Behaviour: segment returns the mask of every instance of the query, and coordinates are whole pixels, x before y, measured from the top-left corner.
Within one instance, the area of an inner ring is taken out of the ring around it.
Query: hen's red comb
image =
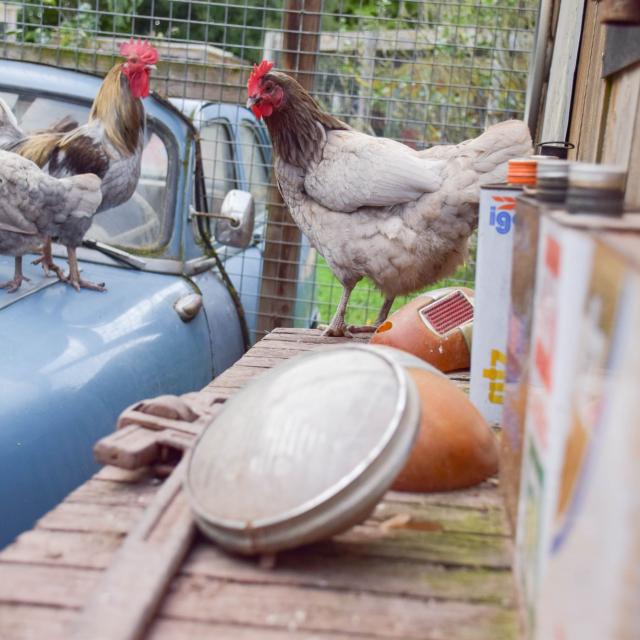
[[[248,80],[247,87],[249,96],[254,95],[258,91],[260,79],[265,75],[273,68],[274,64],[272,61],[264,60],[258,65],[254,65],[252,72]]]
[[[132,38],[131,40],[120,45],[119,53],[126,58],[136,58],[145,64],[150,65],[154,64],[159,60],[159,55],[156,49],[148,42],[141,39],[137,40],[137,41]]]

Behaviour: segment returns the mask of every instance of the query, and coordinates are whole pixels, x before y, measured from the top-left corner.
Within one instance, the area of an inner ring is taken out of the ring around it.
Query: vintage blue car
[[[0,363],[0,548],[97,470],[91,452],[95,441],[113,429],[118,413],[138,399],[169,393],[177,394],[199,389],[237,360],[255,335],[262,262],[262,234],[265,224],[265,206],[272,151],[264,126],[241,106],[182,101],[173,104],[153,95],[145,100],[147,134],[139,186],[131,200],[118,208],[97,215],[78,256],[85,277],[108,286],[105,293],[84,290],[79,293],[24,260],[26,275],[31,279],[13,294],[0,289],[0,343],[4,350]],[[10,105],[24,130],[42,128],[69,114],[84,123],[101,80],[93,76],[27,63],[0,60],[0,96]],[[0,282],[12,276],[13,258],[0,255]],[[54,246],[54,256],[65,268],[63,247]],[[220,212],[233,220],[209,217]]]

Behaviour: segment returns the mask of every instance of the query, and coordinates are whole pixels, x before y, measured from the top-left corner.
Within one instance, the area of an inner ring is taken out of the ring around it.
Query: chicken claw
[[[51,240],[50,238],[46,238],[42,248],[42,256],[31,262],[34,265],[41,264],[46,277],[48,277],[52,270],[60,280],[64,280],[64,275],[62,269],[57,265],[53,261],[52,255]]]
[[[19,275],[10,280],[0,284],[0,288],[6,288],[8,293],[13,293],[19,289],[23,281],[28,281],[29,283],[30,279],[23,275]]]
[[[323,331],[322,336],[327,337],[343,337],[352,338],[354,337],[350,332],[347,326],[343,321],[340,323],[334,323],[333,320],[331,324]]]
[[[98,291],[106,291],[105,283],[94,283],[81,278],[78,266],[75,247],[68,246],[67,249],[69,264],[69,274],[63,278],[63,281],[71,285],[79,292],[81,288],[91,289]]]
[[[9,293],[13,293],[19,289],[23,281],[29,282],[31,280],[22,274],[22,260],[21,256],[15,256],[15,265],[14,278],[6,282],[0,283],[0,288],[6,288]]]
[[[102,291],[106,291],[105,283],[94,283],[90,281],[85,280],[79,277],[78,278],[74,278],[70,275],[64,277],[62,281],[70,285],[79,292],[81,288],[89,289],[104,292]]]
[[[346,328],[347,332],[351,334],[360,333],[374,333],[377,329],[379,325],[373,324],[371,325],[350,325]]]

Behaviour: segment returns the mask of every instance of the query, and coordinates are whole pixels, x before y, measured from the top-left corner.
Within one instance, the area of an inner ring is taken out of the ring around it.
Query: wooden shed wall
[[[603,60],[605,45],[606,25],[601,23],[603,7],[601,3],[593,0],[586,0],[567,139],[577,145],[569,159],[593,162],[620,164],[628,168],[626,201],[629,206],[640,208],[640,116],[638,112],[640,104],[640,62],[631,65],[606,78],[602,78]],[[552,107],[547,104],[545,112]]]

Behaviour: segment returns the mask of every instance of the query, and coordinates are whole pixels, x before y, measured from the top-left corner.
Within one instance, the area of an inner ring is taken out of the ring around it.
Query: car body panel
[[[48,282],[52,284],[0,310],[0,341],[5,347],[0,367],[0,414],[2,418],[0,441],[0,543],[8,541],[98,469],[91,456],[93,444],[112,429],[121,410],[141,398],[168,393],[180,394],[203,387],[212,379],[214,370],[208,319],[204,310],[188,323],[182,321],[172,306],[180,297],[194,292],[194,286],[185,278],[84,263],[84,277],[109,281],[108,292],[76,291],[52,278],[44,278],[39,268],[26,264],[25,269],[34,288]],[[220,366],[228,366],[238,354],[237,338],[231,352],[223,356],[223,345],[217,343]],[[218,302],[214,322],[219,322],[219,316],[230,317],[237,312],[229,300],[226,305]],[[9,275],[14,264],[0,257],[0,279]]]

